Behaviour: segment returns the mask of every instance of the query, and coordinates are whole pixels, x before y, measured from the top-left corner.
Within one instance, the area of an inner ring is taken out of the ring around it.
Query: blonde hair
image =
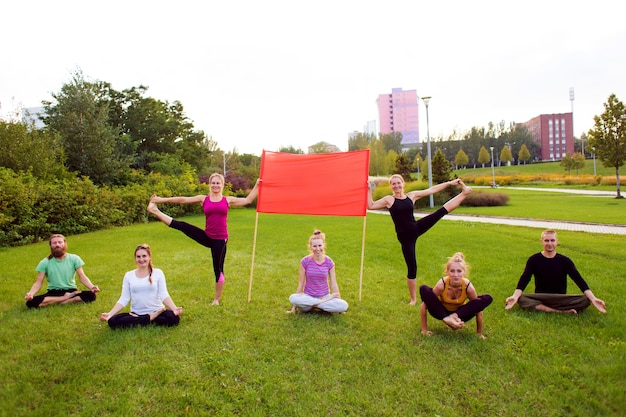
[[[448,274],[449,269],[452,263],[459,263],[461,267],[464,271],[465,276],[469,275],[469,265],[466,263],[464,255],[462,252],[457,252],[450,257],[445,265],[445,267],[444,274]]]
[[[310,253],[312,254],[313,252],[311,248],[311,242],[316,239],[321,239],[324,244],[324,254],[325,252],[325,234],[319,230],[315,229],[313,233],[309,238],[308,243],[308,248]]]
[[[390,185],[391,183],[391,181],[395,178],[396,178],[400,179],[403,184],[405,182],[403,177],[399,174],[394,174],[390,177],[389,182]]]
[[[209,183],[209,185],[214,177],[218,177],[221,181],[223,186],[225,183],[225,179],[223,175],[219,173],[216,172],[216,173],[211,174],[208,181]]]

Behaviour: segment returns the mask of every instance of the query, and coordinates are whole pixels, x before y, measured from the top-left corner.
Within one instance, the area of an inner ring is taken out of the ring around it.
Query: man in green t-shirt
[[[95,294],[101,290],[85,275],[83,269],[84,261],[77,255],[67,253],[67,245],[65,237],[60,234],[53,234],[50,239],[51,254],[40,262],[36,268],[38,275],[30,290],[25,295],[27,307],[32,308],[42,307],[54,304],[64,304],[76,302],[93,302],[96,298]],[[90,289],[87,291],[77,291],[75,276],[76,272],[82,284]],[[46,294],[35,295],[42,287],[45,277],[48,282],[48,288]]]

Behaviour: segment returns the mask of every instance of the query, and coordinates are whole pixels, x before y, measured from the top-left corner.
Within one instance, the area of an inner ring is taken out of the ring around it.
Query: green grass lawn
[[[226,263],[226,284],[222,306],[210,307],[214,289],[209,251],[157,222],[68,237],[69,250],[84,257],[86,274],[103,290],[94,303],[27,310],[22,299],[35,277],[35,265],[50,252],[46,243],[0,250],[3,286],[0,298],[0,372],[0,416],[84,415],[89,416],[309,416],[624,416],[626,374],[624,329],[626,324],[621,298],[625,291],[626,246],[620,236],[559,231],[560,251],[574,259],[596,295],[607,302],[608,313],[604,316],[592,307],[577,316],[551,315],[504,309],[504,299],[512,293],[527,256],[541,249],[538,229],[443,220],[418,241],[418,283],[435,284],[449,255],[462,250],[471,266],[470,277],[480,293],[491,293],[495,301],[485,312],[485,341],[476,337],[474,321],[457,333],[430,318],[432,337],[420,336],[418,307],[407,306],[406,272],[389,216],[367,214],[362,298],[358,301],[363,219],[259,214],[251,303],[247,302],[256,213],[251,209],[238,209],[230,211],[230,238]],[[100,313],[109,310],[119,297],[123,273],[133,268],[133,249],[142,242],[152,245],[155,266],[164,270],[172,298],[185,309],[178,328],[148,328],[114,331],[97,319]],[[316,227],[327,233],[328,254],[335,260],[342,297],[351,304],[345,315],[286,315],[289,295],[296,290],[299,259],[307,253],[307,238]],[[203,217],[190,217],[185,220],[202,226]],[[572,283],[569,292],[578,292]]]

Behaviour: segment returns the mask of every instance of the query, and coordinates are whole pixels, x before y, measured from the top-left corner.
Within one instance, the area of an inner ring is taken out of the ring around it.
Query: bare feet
[[[287,314],[296,314],[296,308],[294,305],[291,309],[286,311]]]
[[[149,314],[150,318],[150,321],[152,321],[154,320],[167,309],[163,308],[162,308],[160,309],[155,311]]]
[[[153,200],[156,196],[157,195],[152,195],[149,203],[147,207],[147,211],[153,214],[156,214],[159,210],[155,202],[153,202]]]
[[[428,330],[423,331],[422,329],[421,334],[428,336],[432,336],[433,334],[433,332]]]
[[[409,304],[410,306],[414,306],[416,304],[416,300],[410,300]]]
[[[456,330],[460,329],[464,327],[464,322],[460,320],[456,314],[452,314],[450,315],[445,317],[442,321],[447,325],[454,330]]]
[[[218,299],[214,299],[212,303],[210,304],[215,306],[220,305],[220,300]]]

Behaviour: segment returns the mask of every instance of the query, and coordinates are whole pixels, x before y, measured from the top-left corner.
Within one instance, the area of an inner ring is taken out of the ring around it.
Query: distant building
[[[33,122],[35,129],[40,129],[45,126],[44,122],[38,117],[44,115],[44,107],[32,107],[28,108],[22,108],[22,121],[30,125]]]
[[[376,125],[376,120],[370,120],[372,121],[367,121],[366,125],[364,127],[364,133],[368,135],[375,135],[377,134]]]
[[[560,114],[542,114],[522,124],[525,125],[535,141],[541,146],[541,160],[546,161],[550,161],[561,160],[568,153],[573,156],[574,152],[573,121],[572,113],[562,113]]]
[[[402,144],[403,148],[415,147],[420,143],[419,134],[418,107],[418,98],[416,90],[411,90],[403,91],[402,88],[393,88],[391,94],[382,94],[378,96],[377,102],[379,117],[380,133],[384,134],[398,132],[402,133]]]
[[[319,152],[322,147],[324,148],[326,153],[341,152],[341,151],[337,146],[330,144],[326,142],[320,142],[316,144],[308,147],[308,152],[309,154],[314,153],[321,153]]]

